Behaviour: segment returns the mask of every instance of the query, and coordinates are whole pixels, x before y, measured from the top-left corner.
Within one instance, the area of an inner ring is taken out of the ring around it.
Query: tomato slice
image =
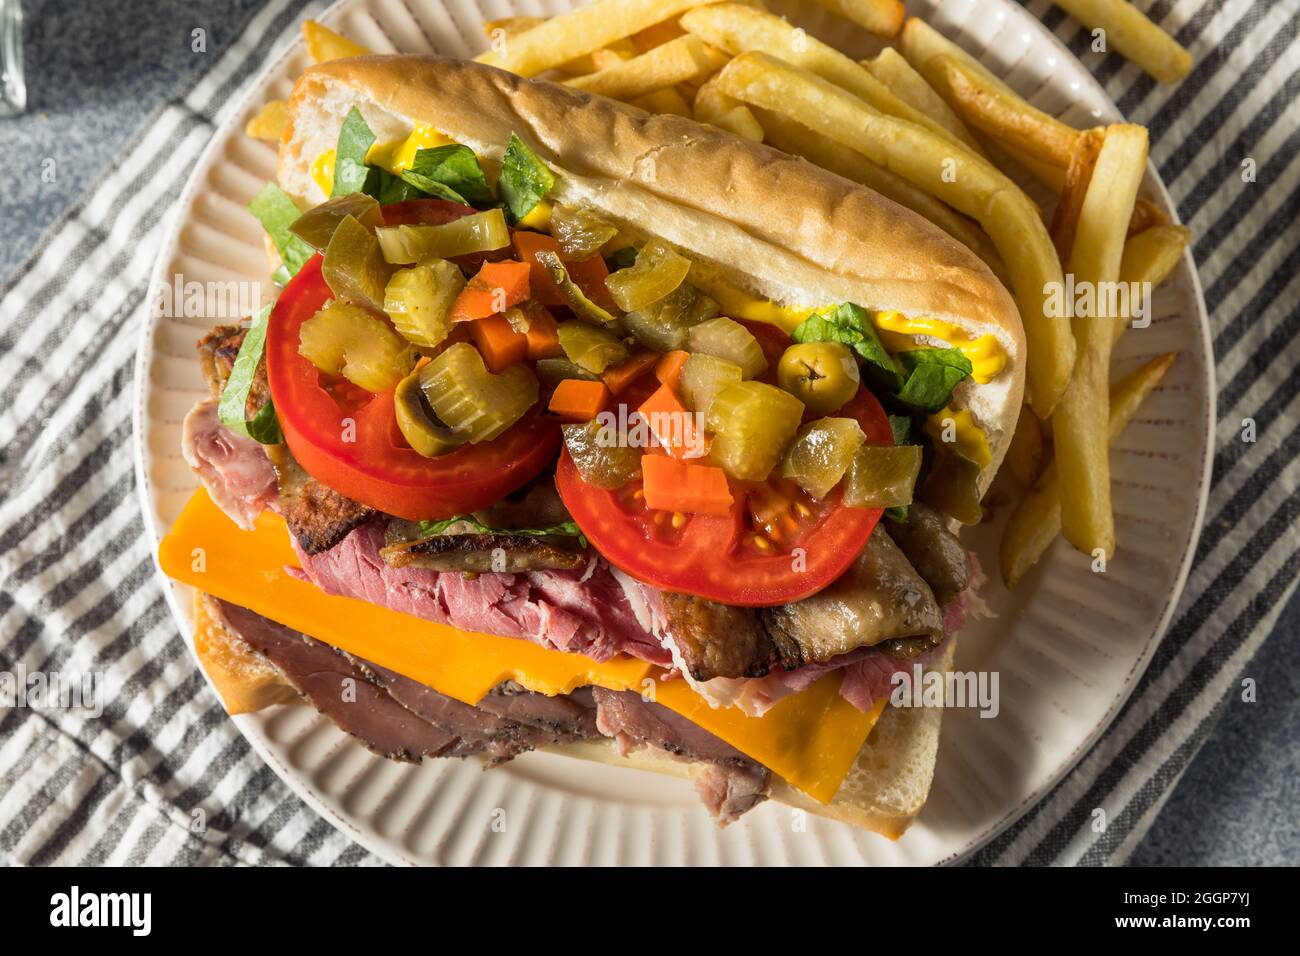
[[[392,515],[412,520],[447,518],[488,506],[533,478],[552,460],[561,440],[557,421],[544,417],[540,404],[498,438],[433,458],[424,458],[408,446],[396,425],[393,392],[370,394],[341,379],[329,379],[298,353],[301,326],[333,296],[321,273],[322,256],[318,255],[306,263],[279,296],[269,322],[266,356],[269,384],[280,423],[293,456],[309,474],[341,494]]]
[[[821,502],[811,498],[792,482],[775,476],[764,482],[730,482],[735,501],[729,515],[674,515],[645,507],[640,478],[614,491],[599,489],[583,481],[566,449],[561,453],[556,476],[557,487],[570,514],[599,552],[616,566],[641,581],[671,591],[687,593],[733,605],[766,606],[788,603],[814,594],[843,574],[862,550],[883,511],[843,506],[838,487]],[[858,395],[836,415],[858,419],[870,443],[893,444],[892,431],[885,411],[869,391],[860,387]],[[773,326],[747,322],[765,348],[772,371],[789,338]]]

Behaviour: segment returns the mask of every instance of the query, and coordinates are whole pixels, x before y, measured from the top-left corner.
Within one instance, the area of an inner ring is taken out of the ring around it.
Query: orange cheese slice
[[[661,681],[662,669],[623,655],[602,664],[582,655],[549,650],[525,640],[465,632],[356,599],[329,595],[287,573],[299,564],[283,520],[266,511],[251,532],[241,531],[201,489],[192,497],[160,546],[160,563],[166,575],[422,683],[472,705],[502,681],[513,680],[532,691],[553,695],[591,684],[615,690],[652,691],[655,700],[693,721],[776,773],[798,789],[824,803],[833,797],[883,708],[883,703],[864,715],[837,694],[841,675],[831,673],[804,691],[781,700],[762,717],[750,717],[735,708],[714,709],[682,680]]]

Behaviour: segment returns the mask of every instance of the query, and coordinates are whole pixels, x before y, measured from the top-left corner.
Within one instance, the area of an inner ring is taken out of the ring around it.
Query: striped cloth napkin
[[[146,287],[171,208],[158,197],[177,197],[194,161],[258,65],[295,37],[303,0],[271,0],[204,75],[160,112],[0,291],[0,672],[100,672],[108,690],[102,716],[29,708],[0,709],[0,861],[39,864],[366,864],[380,862],[305,806],[250,749],[208,690],[167,610],[139,513],[132,459],[132,378]],[[1196,239],[1194,250],[1210,311],[1220,391],[1213,490],[1194,569],[1168,634],[1128,706],[1075,770],[1021,820],[977,855],[979,863],[1117,863],[1132,851],[1197,749],[1293,590],[1300,570],[1300,408],[1300,313],[1297,208],[1300,198],[1298,5],[1292,0],[1138,0],[1196,56],[1196,69],[1179,87],[1158,87],[1130,64],[1088,52],[1088,33],[1043,0],[1025,3],[1091,68],[1127,117],[1151,127],[1152,157]],[[1110,824],[1100,835],[1089,826],[1092,809],[1105,806]],[[1238,433],[1245,417],[1257,422],[1257,442],[1244,444]],[[1254,160],[1257,181],[1242,182],[1240,163]]]

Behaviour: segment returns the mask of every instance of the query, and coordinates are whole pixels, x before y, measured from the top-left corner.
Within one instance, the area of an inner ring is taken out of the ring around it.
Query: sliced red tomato
[[[558,422],[543,416],[540,404],[497,439],[428,459],[409,447],[395,424],[393,392],[370,394],[343,380],[325,376],[298,353],[301,326],[333,296],[321,273],[321,255],[306,263],[280,295],[269,322],[266,355],[269,384],[280,423],[293,456],[309,474],[341,494],[392,515],[413,520],[445,518],[486,507],[532,479],[554,456],[560,441]]]
[[[843,506],[838,488],[820,502],[810,497],[792,482],[778,477],[762,482],[729,481],[735,501],[729,515],[673,514],[646,508],[639,479],[611,492],[585,483],[565,449],[557,466],[556,484],[570,514],[600,553],[615,565],[640,580],[666,590],[691,594],[732,605],[767,606],[788,603],[814,594],[843,574],[861,551],[883,511]],[[864,387],[837,415],[857,418],[871,443],[893,444],[887,413]],[[776,327],[747,322],[766,349],[772,369],[789,339]]]

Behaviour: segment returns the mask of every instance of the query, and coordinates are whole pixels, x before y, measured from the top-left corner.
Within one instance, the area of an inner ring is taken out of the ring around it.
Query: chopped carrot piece
[[[520,306],[529,324],[526,334],[527,340],[527,358],[531,361],[542,359],[559,357],[563,354],[558,335],[556,320],[549,310],[533,299]]]
[[[663,455],[647,454],[642,456],[643,493],[647,507],[658,510],[686,512],[700,514],[727,515],[734,501],[724,471],[718,467],[679,461]]]
[[[662,384],[638,409],[651,431],[671,457],[682,459],[702,457],[707,447],[703,431],[698,426],[695,414],[686,409],[671,388]]]
[[[536,258],[536,253],[543,250],[549,250],[560,256],[573,280],[591,300],[607,309],[614,309],[614,303],[605,285],[608,269],[602,257],[598,254],[582,261],[570,261],[564,257],[556,240],[550,236],[525,230],[516,230],[513,234],[514,247],[520,259],[529,264],[531,271],[530,277],[533,294],[542,304],[553,306],[567,306],[567,301],[544,267]]]
[[[575,379],[565,379],[558,384],[553,393],[548,406],[550,411],[573,422],[587,422],[593,420],[608,404],[610,397],[609,389],[604,382]]]
[[[513,328],[503,315],[494,315],[470,323],[470,333],[484,359],[485,364],[491,373],[498,374],[510,365],[524,360],[527,356],[527,337]]]
[[[508,308],[530,298],[530,268],[525,262],[503,261],[499,262],[485,262],[477,275],[472,278],[452,304],[451,319],[456,322],[480,319],[503,312]]]
[[[689,353],[683,350],[674,350],[663,355],[659,360],[655,369],[656,376],[661,383],[677,392],[681,373]]]
[[[617,395],[638,379],[643,374],[656,364],[659,359],[659,353],[647,350],[638,352],[619,365],[609,369],[602,374],[602,379],[609,388],[612,394]]]

